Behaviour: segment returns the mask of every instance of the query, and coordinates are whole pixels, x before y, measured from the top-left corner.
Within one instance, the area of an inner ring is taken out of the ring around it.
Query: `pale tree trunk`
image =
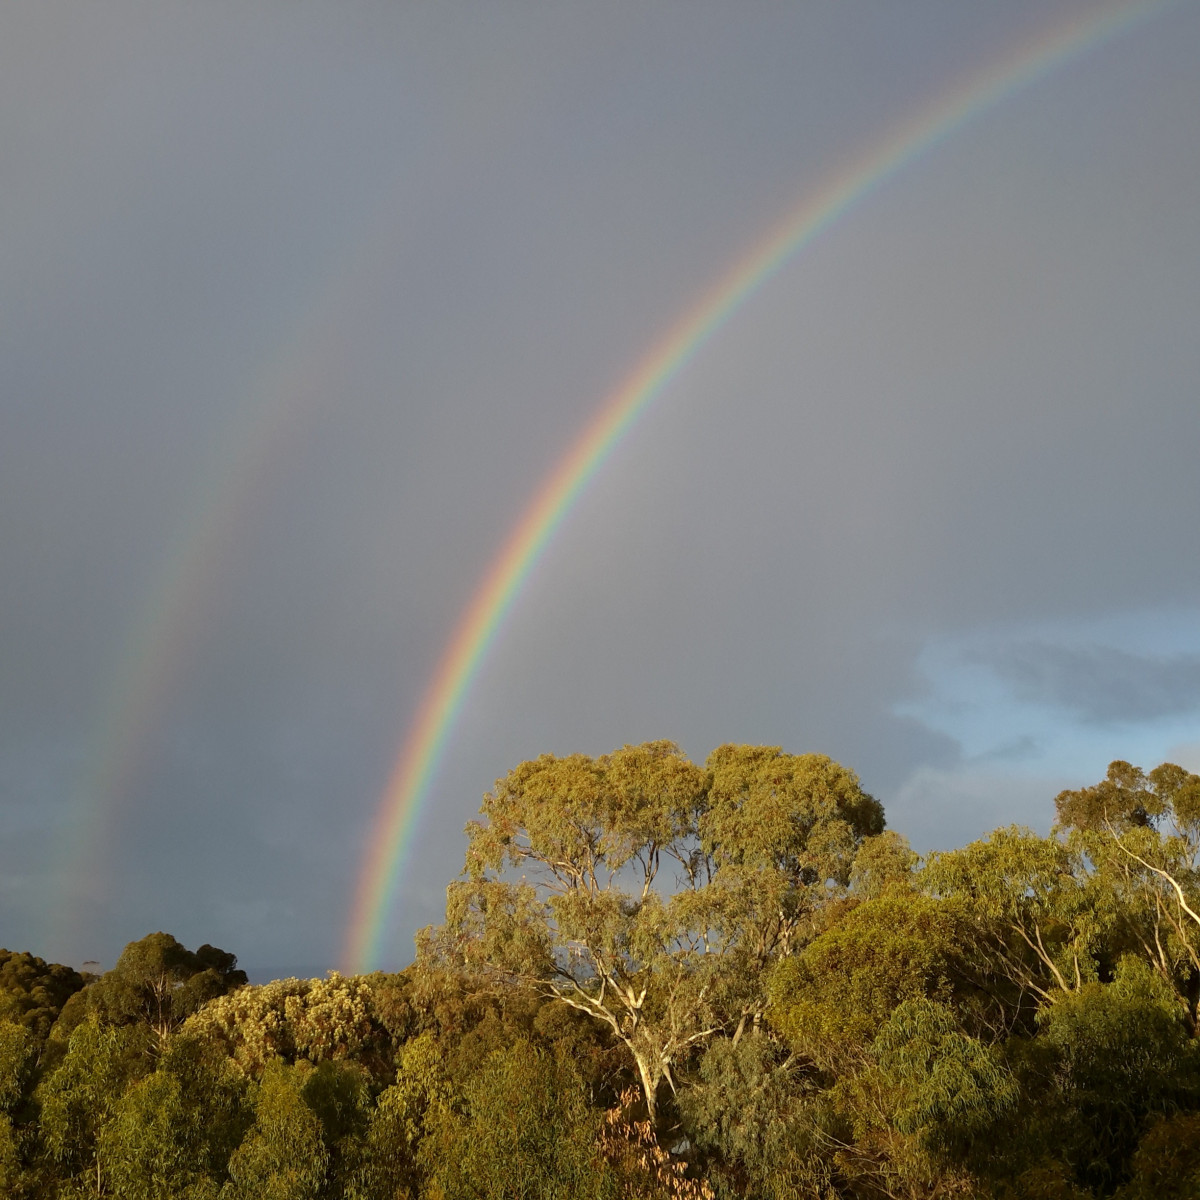
[[[656,1097],[657,1087],[661,1077],[661,1071],[653,1071],[654,1064],[630,1046],[637,1068],[646,1102],[651,1129],[656,1129]]]

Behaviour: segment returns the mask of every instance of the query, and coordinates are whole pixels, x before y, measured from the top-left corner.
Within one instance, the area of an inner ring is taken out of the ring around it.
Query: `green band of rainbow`
[[[802,249],[876,187],[971,120],[1066,63],[1173,5],[1171,0],[1104,7],[1038,38],[955,90],[858,159],[804,202],[714,285],[653,348],[621,386],[603,402],[594,418],[543,484],[486,573],[440,661],[398,757],[370,833],[346,937],[344,957],[350,972],[371,970],[378,962],[387,921],[419,816],[466,697],[497,634],[534,566],[594,476],[644,411],[742,304]]]
[[[99,707],[98,717],[45,879],[43,940],[60,954],[81,957],[89,950],[76,942],[81,915],[107,899],[107,890],[116,882],[109,860],[125,808],[155,743],[154,734],[211,621],[245,522],[245,514],[268,489],[273,474],[285,468],[310,419],[321,411],[323,399],[333,388],[329,367],[344,357],[344,319],[336,320],[347,297],[362,292],[373,260],[365,253],[343,255],[337,268],[322,276],[296,319],[294,330],[259,367],[246,390],[246,398],[201,481],[187,522],[176,538],[132,624],[114,678]]]

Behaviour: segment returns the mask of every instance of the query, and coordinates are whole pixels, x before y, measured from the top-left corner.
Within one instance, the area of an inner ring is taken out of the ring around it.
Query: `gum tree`
[[[1082,858],[1058,838],[1042,838],[1029,829],[1013,826],[996,830],[958,850],[932,853],[919,878],[924,890],[968,915],[980,934],[978,950],[981,965],[1013,984],[1018,994],[1046,1003],[1059,994],[1074,992],[1096,974],[1096,962],[1112,920],[1110,897],[1092,885]]]
[[[862,790],[854,773],[822,755],[788,755],[776,747],[721,746],[701,770],[668,741],[629,746],[603,757],[545,755],[516,767],[484,798],[480,820],[469,824],[465,877],[449,887],[446,925],[421,934],[422,955],[527,983],[604,1023],[630,1051],[653,1121],[660,1083],[676,1086],[675,1071],[696,1047],[722,1033],[738,1039],[766,1008],[761,978],[768,963],[803,944],[815,913],[847,887],[856,851],[864,839],[883,831],[882,807]]]
[[[207,1001],[246,984],[247,976],[236,967],[237,956],[205,943],[192,953],[168,933],[156,932],[126,946],[116,965],[85,993],[89,1007],[104,1023],[113,1025],[140,1024],[150,1027],[160,1045],[192,1014]]]
[[[1119,904],[1125,936],[1177,992],[1186,1007],[1188,1023],[1195,1031],[1200,1000],[1200,777],[1168,762],[1147,772],[1122,760],[1111,762],[1104,780],[1089,788],[1061,792],[1055,801],[1060,830],[1069,844],[1091,864],[1097,879]]]

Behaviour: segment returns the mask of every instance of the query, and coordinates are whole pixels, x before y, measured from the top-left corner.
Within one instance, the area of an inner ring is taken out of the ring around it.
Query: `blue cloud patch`
[[[1150,655],[1104,645],[1063,646],[1037,640],[989,648],[972,656],[1011,686],[1019,700],[1067,709],[1086,722],[1102,724],[1154,721],[1200,710],[1200,654]]]

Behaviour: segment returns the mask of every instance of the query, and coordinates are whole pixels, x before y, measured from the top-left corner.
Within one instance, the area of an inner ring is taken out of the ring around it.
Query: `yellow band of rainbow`
[[[371,970],[377,965],[394,898],[423,806],[466,697],[497,634],[536,563],[596,473],[646,409],[680,373],[710,337],[776,272],[870,192],[976,117],[1067,63],[1173,6],[1178,0],[1153,0],[1147,3],[1110,5],[1040,35],[949,93],[862,155],[808,197],[702,296],[652,348],[620,387],[602,402],[595,416],[543,483],[484,575],[434,673],[406,737],[372,824],[345,937],[344,966],[350,973]]]

